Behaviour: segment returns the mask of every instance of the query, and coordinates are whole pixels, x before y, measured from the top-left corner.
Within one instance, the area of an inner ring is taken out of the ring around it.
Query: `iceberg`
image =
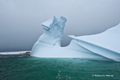
[[[44,33],[42,34],[34,45],[31,51],[31,54],[29,55],[36,57],[53,58],[78,58],[85,59],[96,60],[100,60],[115,61],[120,62],[120,34],[120,24],[105,31],[101,33],[92,35],[83,36],[79,36],[75,37],[74,35],[67,35],[72,38],[72,40],[69,45],[65,47],[61,47],[63,32],[65,26],[65,22],[68,20],[66,18],[61,16],[62,17],[56,18],[55,16],[42,23],[43,29],[44,29]]]

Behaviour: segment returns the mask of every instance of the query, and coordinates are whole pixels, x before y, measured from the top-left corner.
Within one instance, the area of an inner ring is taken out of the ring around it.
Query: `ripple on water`
[[[119,74],[120,76],[120,67],[119,69],[120,63],[104,61],[100,61],[88,60],[72,58],[36,58],[30,57],[28,58],[14,58],[0,59],[0,80],[85,80],[83,79],[88,80],[102,80],[100,79],[108,80],[112,79],[116,80],[120,79]],[[105,74],[111,75],[115,75],[112,77],[103,77],[93,76],[96,75],[107,75]]]

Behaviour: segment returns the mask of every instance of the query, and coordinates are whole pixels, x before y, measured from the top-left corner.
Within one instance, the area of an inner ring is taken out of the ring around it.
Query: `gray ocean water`
[[[120,80],[120,63],[108,61],[103,61],[87,60],[83,59],[69,58],[40,58],[31,57],[27,58],[8,58],[0,59],[0,80]]]

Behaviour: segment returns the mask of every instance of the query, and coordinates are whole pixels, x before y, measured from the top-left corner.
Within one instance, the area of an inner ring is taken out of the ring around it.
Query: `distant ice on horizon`
[[[80,58],[96,60],[102,60],[115,61],[120,62],[120,24],[105,31],[99,34],[83,36],[79,36],[75,37],[74,35],[69,35],[72,39],[71,43],[67,46],[65,47],[61,47],[62,40],[64,27],[65,27],[65,23],[67,20],[66,18],[61,16],[62,17],[56,18],[55,16],[46,21],[47,22],[42,23],[43,29],[45,30],[43,34],[42,34],[34,45],[31,51],[31,53],[30,55],[35,57],[39,57],[56,58]]]

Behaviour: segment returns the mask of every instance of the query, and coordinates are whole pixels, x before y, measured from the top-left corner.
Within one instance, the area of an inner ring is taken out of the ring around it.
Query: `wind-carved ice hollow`
[[[101,33],[93,35],[81,36],[76,37],[73,35],[69,35],[72,39],[71,43],[67,46],[65,47],[61,47],[63,32],[63,30],[65,26],[66,18],[62,17],[58,17],[60,18],[53,17],[46,21],[47,22],[42,23],[43,29],[45,30],[43,34],[42,34],[34,45],[31,51],[31,54],[29,55],[36,57],[53,58],[80,58],[85,59],[98,60],[102,60],[115,61],[120,62],[120,24],[105,31]]]

